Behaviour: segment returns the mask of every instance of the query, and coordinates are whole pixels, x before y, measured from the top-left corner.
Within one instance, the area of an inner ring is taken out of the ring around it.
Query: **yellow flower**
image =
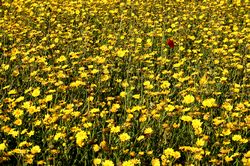
[[[176,107],[170,104],[166,107],[165,106],[165,111],[169,111],[170,112],[174,111],[175,108]]]
[[[84,131],[80,131],[76,134],[75,138],[76,136],[76,142],[78,146],[82,147],[84,144],[84,142],[83,141],[87,139],[88,139],[87,133]]]
[[[46,103],[47,102],[52,101],[53,97],[53,95],[47,95],[45,98]]]
[[[66,57],[62,55],[63,56],[61,56],[58,58],[56,60],[57,63],[62,62],[67,60],[67,58]]]
[[[110,110],[110,112],[114,112],[113,113],[117,112],[120,107],[120,105],[118,104],[113,104]]]
[[[42,122],[40,120],[36,120],[34,123],[35,126],[39,126]]]
[[[35,89],[34,89],[31,95],[34,97],[36,97],[40,95],[40,88],[39,87]]]
[[[24,141],[18,144],[20,145],[17,146],[21,147],[25,146],[29,146],[29,143],[26,141]]]
[[[137,154],[133,151],[132,150],[129,154],[131,155],[129,156],[135,157],[136,155]]]
[[[185,50],[185,47],[181,46],[179,48],[180,52],[181,51]]]
[[[124,161],[122,164],[122,166],[135,166],[133,165],[135,164],[130,161]]]
[[[114,166],[114,163],[110,160],[104,160],[106,161],[102,162],[102,166]]]
[[[104,51],[104,52],[109,50],[107,46],[108,45],[103,45],[99,48],[103,51]]]
[[[42,152],[41,151],[40,147],[37,145],[33,147],[32,146],[31,153],[34,154]]]
[[[22,125],[22,120],[20,119],[18,119],[14,121],[14,124],[18,126]]]
[[[150,85],[150,81],[144,81],[143,85],[146,86]]]
[[[22,106],[23,108],[28,109],[31,107],[31,102],[29,101],[25,101]]]
[[[127,81],[123,81],[122,83],[122,87],[126,88],[126,87],[130,86],[129,85]]]
[[[101,164],[101,159],[99,158],[95,158],[93,161],[94,166],[96,166],[100,164]]]
[[[12,150],[12,152],[24,155],[25,153],[26,155],[27,151],[26,149],[16,149]]]
[[[31,131],[28,133],[26,134],[30,137],[33,136],[35,132],[34,131],[33,129],[32,131]]]
[[[200,159],[201,161],[203,157],[202,154],[196,154],[195,153],[194,158],[200,161]]]
[[[144,131],[144,134],[152,134],[153,130],[150,126],[148,129],[147,127]]]
[[[127,133],[123,133],[119,135],[120,141],[123,142],[129,140],[131,138]]]
[[[240,141],[242,139],[241,135],[233,135],[232,140],[235,141]]]
[[[93,124],[89,122],[88,123],[84,123],[83,125],[85,128],[89,128],[92,127]]]
[[[175,151],[172,156],[176,159],[180,158],[181,156],[180,152],[176,151]]]
[[[226,156],[225,159],[226,162],[230,162],[233,161],[233,157]]]
[[[168,148],[164,150],[164,155],[167,156],[173,156],[174,152],[175,151],[171,148]]]
[[[233,107],[230,103],[226,102],[224,103],[223,103],[222,107],[228,111],[230,111],[234,108]]]
[[[107,145],[106,141],[102,141],[100,144],[101,148],[104,149],[108,146]]]
[[[170,85],[169,81],[162,81],[162,84],[159,86],[163,89],[169,88],[171,84]]]
[[[77,80],[75,81],[70,83],[70,87],[78,87],[82,85],[85,85],[85,83],[81,81]]]
[[[1,143],[0,146],[0,151],[2,151],[6,149],[6,144],[5,143]]]
[[[172,148],[168,148],[164,150],[164,155],[163,156],[167,157],[165,158],[174,157],[176,159],[177,159],[181,157],[180,152],[176,151],[175,152]]]
[[[46,162],[43,160],[39,160],[38,162],[37,160],[37,165],[46,165]]]
[[[120,94],[120,96],[124,98],[124,96],[125,98],[127,93],[124,91],[123,90]]]
[[[142,84],[145,86],[145,89],[152,89],[153,87],[153,85],[151,85],[150,81],[146,81]]]
[[[192,117],[184,115],[181,117],[181,120],[188,122],[192,121]]]
[[[1,66],[5,71],[8,70],[10,65],[8,64],[2,64]]]
[[[137,43],[141,43],[142,41],[142,39],[141,38],[137,38],[136,41]]]
[[[149,150],[151,151],[147,151],[147,155],[152,155],[153,154],[153,150]]]
[[[202,122],[198,119],[194,119],[193,121],[192,119],[192,124],[193,128],[200,128],[202,124]]]
[[[16,129],[11,129],[9,132],[10,136],[11,134],[13,138],[14,136],[14,138],[18,136],[19,135],[19,131],[14,130]]]
[[[144,139],[146,137],[142,135],[138,137],[137,140],[139,141]]]
[[[98,144],[94,144],[93,147],[94,152],[98,152],[100,150],[100,146]]]
[[[9,95],[13,94],[17,94],[17,92],[14,88],[12,91],[11,89],[8,93]]]
[[[58,43],[59,41],[58,37],[57,39],[56,37],[54,40],[55,43]]]
[[[173,128],[179,128],[180,126],[180,124],[174,123],[173,126]]]
[[[242,158],[243,165],[245,166],[249,166],[250,164],[250,158],[244,158],[246,157]]]
[[[249,158],[250,158],[250,149],[248,152],[244,154],[244,157]]]
[[[214,98],[208,98],[210,99],[205,99],[202,103],[203,106],[208,107],[212,107],[217,106],[216,101]]]
[[[14,101],[16,102],[20,102],[24,100],[24,98],[25,97],[21,96]]]
[[[137,153],[142,156],[145,154],[143,153],[145,152],[141,151]]]
[[[213,120],[213,124],[216,126],[217,126],[224,122],[226,120],[222,120],[218,118],[214,118]]]
[[[133,98],[138,99],[140,98],[140,94],[136,94],[132,96]]]
[[[239,141],[242,143],[248,143],[249,142],[248,139],[244,138]]]
[[[146,41],[146,45],[145,43],[146,47],[151,47],[153,43],[152,43],[151,39],[147,39]]]
[[[31,106],[30,106],[27,111],[32,115],[33,114],[36,112],[39,112],[40,110],[40,108],[39,107]]]
[[[116,126],[116,128],[114,125],[112,128],[111,126],[111,131],[109,132],[113,133],[117,133],[120,132],[120,126]]]
[[[121,49],[117,51],[117,56],[122,58],[123,57],[124,57],[127,51],[128,50],[123,50]]]
[[[24,111],[23,113],[23,110],[19,109],[17,109],[13,111],[13,115],[17,118],[18,118],[23,115]]]
[[[160,166],[160,160],[157,158],[153,158],[151,162],[152,166]]]
[[[186,104],[189,104],[194,102],[195,100],[194,96],[190,95],[186,95],[183,100],[182,102]]]
[[[25,134],[26,132],[27,134],[27,129],[25,129],[21,131],[21,135]]]
[[[223,129],[222,131],[222,135],[225,136],[230,135],[231,134],[231,130],[229,129]]]
[[[90,113],[94,113],[92,114],[100,112],[99,108],[92,108],[90,111]]]
[[[58,133],[56,133],[55,137],[54,135],[54,140],[57,141],[65,135],[60,132]]]
[[[131,163],[136,164],[141,164],[141,163],[140,159],[132,158],[134,159],[130,159]]]
[[[99,70],[98,69],[94,69],[90,72],[93,74],[95,74],[99,72]]]
[[[198,138],[196,142],[196,145],[200,147],[204,146],[205,142],[203,139]]]

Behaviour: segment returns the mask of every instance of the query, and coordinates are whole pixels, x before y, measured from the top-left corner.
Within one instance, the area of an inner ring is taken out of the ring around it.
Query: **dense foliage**
[[[173,1],[163,0],[3,0],[0,7],[0,149],[0,164],[9,165],[79,165],[128,166],[139,165],[143,166],[188,165],[250,165],[250,43],[250,9],[249,0],[203,0],[197,1],[177,0]]]

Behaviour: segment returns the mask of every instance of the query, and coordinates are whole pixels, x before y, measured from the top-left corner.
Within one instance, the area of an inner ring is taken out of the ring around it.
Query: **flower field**
[[[42,165],[131,166],[159,166],[234,165],[250,166],[250,4],[248,0],[113,0],[2,0],[0,4],[0,151],[0,165]]]

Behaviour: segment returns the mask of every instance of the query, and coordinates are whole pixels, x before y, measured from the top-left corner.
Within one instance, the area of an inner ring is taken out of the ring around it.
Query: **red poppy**
[[[170,39],[169,40],[168,38],[167,43],[170,48],[174,48],[174,41]]]

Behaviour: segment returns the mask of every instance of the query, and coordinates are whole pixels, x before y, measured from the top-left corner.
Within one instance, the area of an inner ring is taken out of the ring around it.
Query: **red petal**
[[[172,48],[174,48],[174,41],[170,39],[168,39],[167,42],[168,46]]]

